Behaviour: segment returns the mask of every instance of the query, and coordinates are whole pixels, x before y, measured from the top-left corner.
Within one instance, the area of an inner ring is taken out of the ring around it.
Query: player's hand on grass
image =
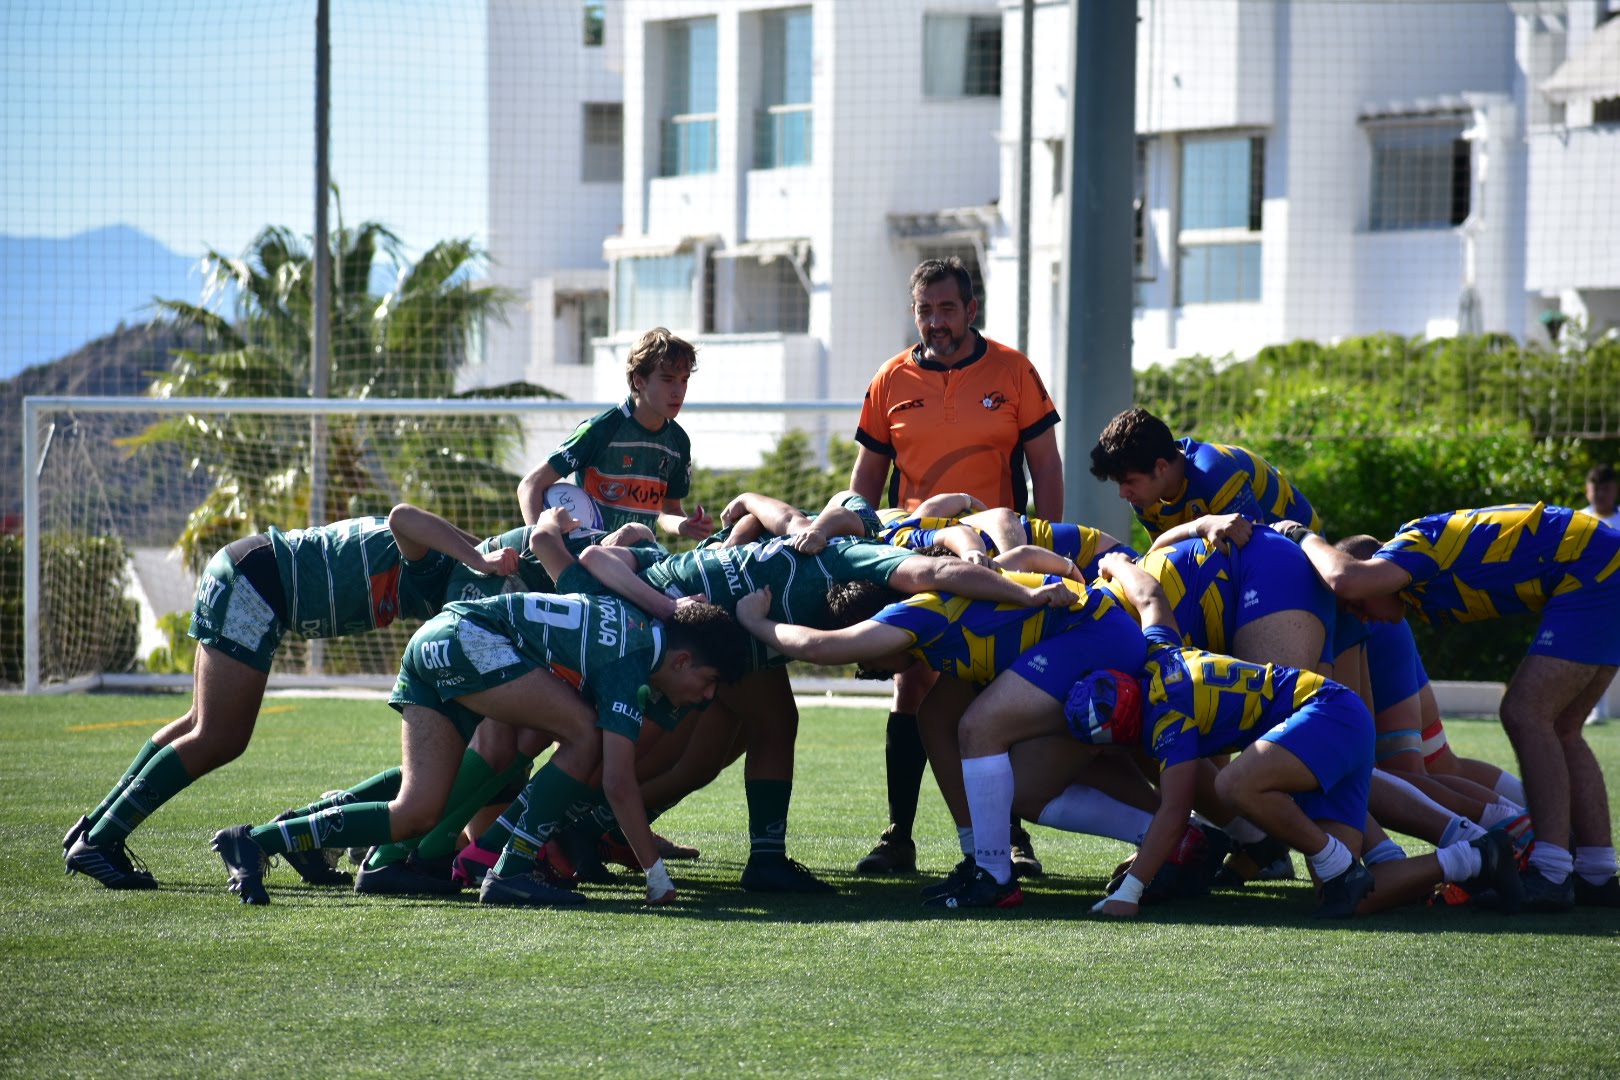
[[[1092,913],[1107,915],[1112,917],[1121,918],[1135,917],[1139,912],[1139,903],[1119,901],[1112,898],[1106,898],[1090,908]]]
[[[710,536],[715,530],[715,524],[712,516],[708,514],[700,504],[696,507],[694,511],[682,520],[679,529],[679,534],[696,540],[703,540]]]
[[[475,568],[486,574],[493,576],[507,576],[517,572],[520,560],[519,550],[508,547],[503,547],[494,552],[485,553],[483,557],[483,565]]]
[[[1229,552],[1229,544],[1234,543],[1240,548],[1247,544],[1252,534],[1253,527],[1251,522],[1237,514],[1207,515],[1200,519],[1195,527],[1199,536],[1209,542],[1218,546],[1223,553]]]
[[[772,597],[770,587],[766,586],[745,596],[737,603],[736,612],[737,620],[747,627],[767,620]]]

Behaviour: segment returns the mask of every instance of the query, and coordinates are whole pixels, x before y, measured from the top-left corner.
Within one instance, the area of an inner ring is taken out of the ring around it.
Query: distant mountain
[[[151,321],[153,297],[200,299],[201,279],[194,270],[199,257],[177,254],[138,229],[121,225],[97,229],[66,238],[0,236],[0,378],[9,377],[33,365],[49,362],[123,326]]]

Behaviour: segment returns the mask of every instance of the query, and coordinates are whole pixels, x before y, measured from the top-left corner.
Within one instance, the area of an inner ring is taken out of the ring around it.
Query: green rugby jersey
[[[482,627],[508,642],[526,660],[545,668],[579,692],[597,711],[598,727],[636,739],[645,716],[666,727],[674,725],[675,709],[648,685],[649,676],[663,658],[663,627],[641,610],[613,596],[556,595],[527,592],[447,604],[445,611]]]
[[[628,397],[625,402],[582,423],[548,459],[548,464],[562,477],[576,476],[576,481],[602,510],[602,527],[609,532],[634,521],[654,529],[666,499],[685,499],[690,487],[691,454],[689,437],[673,419],[656,432],[646,429],[633,417],[634,400]]]
[[[444,598],[445,602],[475,600],[508,592],[554,592],[556,586],[528,546],[533,526],[521,526],[496,536],[487,538],[476,546],[481,553],[492,553],[506,547],[515,548],[519,553],[519,567],[515,574],[505,578],[480,573],[457,561],[451,568]]]
[[[775,621],[820,627],[826,617],[826,592],[834,582],[862,580],[886,586],[897,566],[915,554],[886,544],[849,537],[837,537],[817,556],[800,555],[780,538],[728,548],[705,547],[674,555],[642,572],[643,581],[674,597],[705,593],[711,601],[735,616],[737,602],[747,594],[769,585],[772,595],[769,617]],[[751,662],[754,669],[785,663],[783,657],[754,638]]]
[[[424,619],[436,613],[442,601],[447,556],[424,561],[422,570],[414,570],[403,560],[385,517],[360,517],[313,528],[285,531],[267,528],[287,604],[290,631],[306,638],[327,638],[359,633],[388,626],[400,615]]]

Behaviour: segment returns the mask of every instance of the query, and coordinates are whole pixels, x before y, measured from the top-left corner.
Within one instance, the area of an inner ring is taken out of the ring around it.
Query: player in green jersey
[[[239,757],[251,739],[276,650],[288,632],[307,639],[345,636],[388,626],[399,615],[425,619],[441,607],[452,568],[458,563],[468,568],[467,580],[498,584],[519,569],[520,554],[512,549],[478,550],[478,539],[439,516],[402,503],[387,517],[354,518],[315,528],[286,531],[275,529],[236,541],[213,556],[199,581],[190,632],[198,640],[194,700],[188,712],[153,735],[100,804],[77,822],[64,839],[68,872],[84,873],[113,889],[155,889],[154,876],[131,863],[124,841],[151,813],[200,777]]]

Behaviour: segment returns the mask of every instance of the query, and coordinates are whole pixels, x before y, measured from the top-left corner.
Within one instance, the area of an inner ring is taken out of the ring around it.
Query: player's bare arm
[[[1229,551],[1229,543],[1242,547],[1247,544],[1253,530],[1253,524],[1241,514],[1206,515],[1190,522],[1186,522],[1168,529],[1153,540],[1149,550],[1160,548],[1192,538],[1200,538],[1219,546],[1223,552]]]
[[[1060,582],[1031,588],[994,570],[956,559],[918,555],[907,559],[896,568],[888,583],[891,588],[903,593],[946,592],[954,595],[1030,607],[1041,606],[1072,606],[1079,598]]]
[[[677,892],[658,854],[657,844],[649,824],[635,769],[636,743],[619,732],[603,731],[602,736],[603,767],[602,774],[603,792],[625,837],[647,877],[647,904],[664,904],[677,899]]]
[[[1345,600],[1358,600],[1393,595],[1405,587],[1411,580],[1411,575],[1394,563],[1385,559],[1355,559],[1300,523],[1286,520],[1272,524],[1274,530],[1297,541],[1323,580],[1338,598]]]
[[[791,658],[823,665],[849,664],[888,655],[909,648],[916,640],[911,633],[900,628],[868,620],[850,627],[834,630],[821,630],[798,625],[777,622],[769,618],[771,592],[768,587],[745,596],[737,603],[736,616],[743,627],[774,649]]]
[[[1073,560],[1048,549],[1034,545],[1021,545],[995,557],[993,563],[996,567],[1006,570],[1058,575],[1084,584],[1083,574]]]
[[[475,571],[493,576],[507,576],[518,570],[519,553],[515,549],[504,548],[488,553],[477,550],[478,538],[437,515],[407,503],[399,503],[388,514],[388,524],[401,554],[405,559],[413,561],[423,558],[431,551],[440,551]]]
[[[1131,917],[1138,913],[1140,896],[1147,883],[1151,882],[1186,831],[1189,814],[1193,808],[1200,762],[1196,760],[1179,763],[1163,770],[1160,780],[1160,803],[1124,883],[1119,890],[1092,908],[1093,912],[1119,917]]]
[[[562,475],[547,462],[543,462],[532,470],[521,480],[517,490],[520,513],[525,524],[533,525],[544,507],[545,492],[553,485],[562,479]]]
[[[975,512],[981,512],[989,508],[982,501],[966,492],[936,494],[920,503],[911,513],[917,517],[959,518]]]
[[[1118,582],[1122,587],[1128,600],[1138,610],[1139,620],[1144,627],[1163,626],[1179,633],[1173,610],[1158,581],[1136,564],[1122,552],[1115,552],[1104,557],[1099,563],[1099,577]]]
[[[1055,428],[1051,428],[1022,445],[1031,477],[1034,508],[1047,521],[1063,521],[1065,494],[1063,480],[1063,468]]]

